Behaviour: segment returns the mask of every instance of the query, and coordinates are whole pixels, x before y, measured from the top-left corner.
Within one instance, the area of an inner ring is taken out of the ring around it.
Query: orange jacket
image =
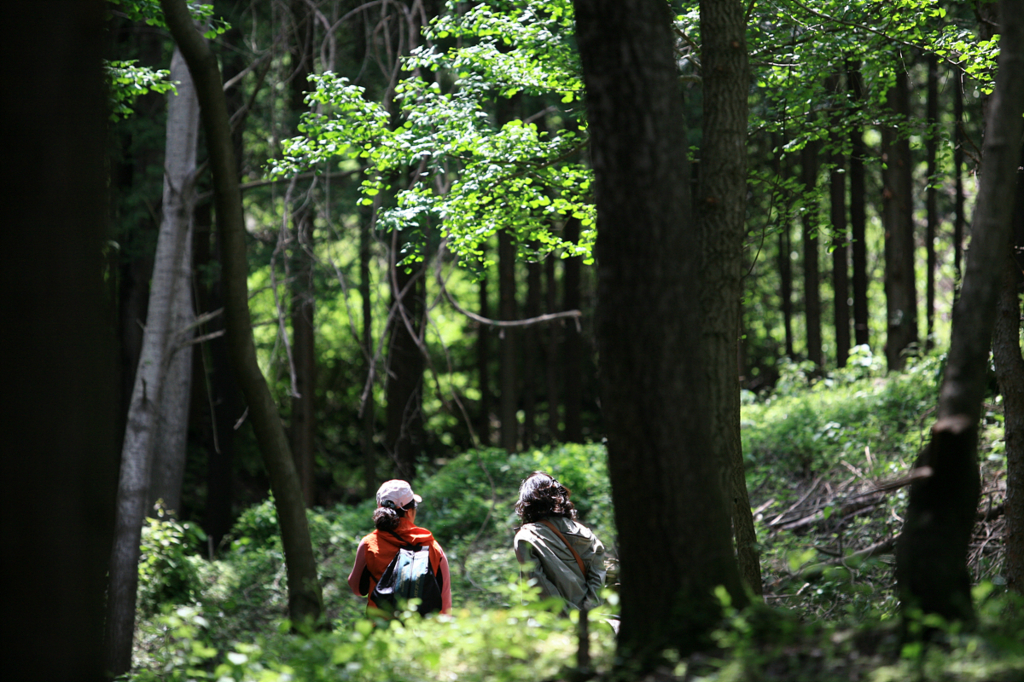
[[[442,605],[441,613],[450,613],[452,603],[449,565],[442,548],[433,537],[430,531],[413,525],[406,516],[399,520],[399,526],[392,532],[374,531],[363,538],[358,547],[354,564],[348,579],[348,583],[353,593],[360,596],[366,596],[372,593],[378,581],[401,547],[407,545],[429,545],[430,563],[441,587]],[[368,608],[376,607],[375,602],[368,598]]]

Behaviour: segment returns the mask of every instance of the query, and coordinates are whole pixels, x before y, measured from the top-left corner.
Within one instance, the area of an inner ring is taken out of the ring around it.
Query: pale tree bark
[[[905,615],[915,609],[970,623],[974,619],[967,556],[981,486],[977,460],[977,435],[1000,285],[1005,269],[994,265],[1004,263],[1014,208],[1014,192],[1024,118],[1024,4],[1019,0],[1005,0],[1001,4],[1001,41],[996,87],[988,112],[972,238],[960,299],[955,306],[950,351],[940,391],[936,422],[932,428],[931,439],[915,466],[930,468],[930,475],[916,480],[912,486],[904,525],[897,547],[897,586]]]
[[[749,65],[746,51],[744,9],[737,0],[701,0],[700,9],[703,73],[703,138],[698,190],[698,223],[703,259],[701,272],[705,354],[710,396],[712,449],[724,473],[724,491],[728,500],[737,555],[743,578],[755,595],[763,593],[756,537],[745,477],[740,434],[740,384],[737,358],[740,330],[740,301],[742,293],[742,261],[746,203],[746,156],[747,104]]]
[[[187,454],[189,415],[193,370],[193,348],[189,342],[194,336],[195,314],[192,293],[192,224],[190,215],[190,222],[182,255],[175,278],[173,298],[171,302],[173,334],[169,351],[171,356],[164,384],[151,472],[147,512],[159,501],[166,511],[177,514],[181,511],[181,498]],[[195,148],[198,129],[198,105],[195,106],[190,140],[185,142]],[[187,96],[183,91],[184,81],[179,79],[178,97]],[[188,78],[189,95],[195,103],[194,91]]]
[[[153,455],[160,429],[165,384],[174,356],[180,330],[175,329],[177,292],[189,284],[179,282],[190,256],[187,252],[195,192],[194,184],[198,127],[198,104],[185,61],[176,49],[171,65],[171,79],[180,82],[177,95],[170,95],[168,107],[162,218],[157,244],[143,344],[129,411],[122,453],[117,499],[114,546],[111,558],[107,630],[108,665],[115,676],[130,670],[134,630],[141,529],[146,515]],[[184,397],[186,415],[188,393]]]
[[[597,205],[598,314],[597,318],[603,419],[607,429],[609,469],[621,550],[621,625],[618,641],[620,655],[644,668],[654,665],[661,652],[669,646],[685,655],[708,644],[710,633],[721,617],[721,605],[712,590],[723,584],[739,608],[747,602],[734,556],[718,458],[711,456],[709,389],[704,367],[698,232],[690,217],[690,188],[683,114],[668,5],[660,0],[578,0],[575,4],[578,40],[586,88]],[[658,561],[651,561],[650,548],[657,547]]]
[[[299,479],[293,463],[287,438],[275,403],[258,365],[248,304],[247,271],[244,219],[230,126],[223,90],[223,83],[216,58],[206,41],[193,25],[184,0],[160,0],[168,26],[187,63],[196,86],[214,183],[216,219],[222,250],[226,339],[235,377],[248,405],[249,414],[268,473],[275,500],[285,556],[289,597],[289,615],[294,623],[320,619],[322,599]]]
[[[101,60],[105,52],[104,3],[50,1],[7,4],[0,60],[11,66],[0,73],[6,130],[0,210],[5,219],[0,241],[5,258],[0,284],[9,295],[4,301],[4,449],[0,467],[5,492],[0,499],[0,537],[3,543],[4,603],[4,678],[11,680],[106,680],[102,642],[104,592],[111,545],[118,456],[118,394],[115,333],[104,278],[103,248],[107,233],[106,99]]]

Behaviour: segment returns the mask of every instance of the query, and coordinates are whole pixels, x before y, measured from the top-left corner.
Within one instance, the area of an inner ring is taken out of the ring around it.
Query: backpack
[[[407,600],[415,598],[421,601],[415,609],[421,616],[441,610],[441,589],[430,563],[430,545],[405,545],[399,549],[395,557],[388,565],[370,596],[372,600],[387,618],[393,618]]]

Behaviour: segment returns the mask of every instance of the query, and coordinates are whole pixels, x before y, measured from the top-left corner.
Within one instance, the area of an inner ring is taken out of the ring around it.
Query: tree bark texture
[[[931,129],[926,141],[927,188],[926,193],[926,233],[925,237],[926,259],[926,348],[931,349],[934,345],[934,336],[935,296],[935,274],[937,266],[935,243],[939,221],[937,199],[938,189],[933,185],[937,182],[936,173],[937,139],[932,132],[937,131],[938,117],[938,64],[936,55],[930,55],[927,59],[928,72],[927,77],[927,89],[926,116]]]
[[[885,290],[887,305],[887,336],[885,348],[888,369],[898,371],[905,366],[905,352],[918,341],[917,307],[914,258],[912,162],[909,141],[905,138],[899,139],[894,128],[884,128],[882,134],[883,161],[886,165],[883,175],[883,225],[885,232]],[[906,74],[897,68],[896,83],[888,94],[888,106],[893,113],[904,118],[909,115],[909,88]]]
[[[151,474],[158,435],[171,440],[176,452],[167,452],[166,464],[172,469],[184,466],[184,447],[187,434],[188,392],[180,393],[182,382],[187,389],[190,376],[175,377],[179,383],[174,388],[175,405],[164,405],[165,386],[183,330],[175,328],[175,323],[187,317],[191,303],[190,281],[178,281],[190,272],[190,255],[185,248],[190,245],[191,215],[195,197],[194,188],[199,109],[187,67],[180,53],[176,51],[171,63],[171,78],[182,84],[168,99],[166,148],[164,166],[163,214],[157,244],[145,329],[123,444],[117,498],[114,545],[111,557],[108,601],[107,644],[108,666],[118,676],[130,670],[134,631],[141,530],[149,509]],[[161,434],[160,421],[166,418],[168,430]],[[186,430],[185,434],[172,434],[172,427]],[[165,416],[164,407],[170,407],[173,413]],[[177,369],[191,371],[190,363]],[[180,458],[180,466],[167,460]]]
[[[711,590],[724,584],[738,607],[746,602],[732,547],[719,461],[711,456],[709,391],[704,369],[698,232],[690,217],[690,189],[683,117],[668,6],[658,0],[581,0],[575,3],[578,40],[587,92],[598,219],[598,334],[603,415],[608,436],[609,470],[621,543],[622,621],[618,642],[621,654],[649,666],[666,645],[686,654],[704,645],[722,611]],[[650,561],[650,547],[658,547],[658,561]]]
[[[915,608],[956,620],[973,621],[967,554],[980,488],[976,456],[978,425],[986,382],[986,368],[1004,268],[994,266],[1005,262],[1010,235],[1021,136],[1024,127],[1024,4],[1020,0],[1005,0],[1001,4],[1001,49],[995,90],[988,112],[971,246],[960,297],[954,309],[953,330],[947,366],[940,391],[937,418],[929,445],[918,459],[917,466],[930,466],[932,475],[913,482],[908,508],[897,548],[897,583],[903,609]]]
[[[216,216],[222,251],[222,274],[224,283],[226,339],[236,379],[248,405],[249,414],[268,473],[275,500],[286,562],[289,596],[289,616],[295,622],[320,619],[322,600],[301,489],[284,429],[275,403],[258,365],[248,304],[247,269],[244,220],[230,124],[217,60],[206,41],[194,27],[183,0],[160,0],[168,26],[189,65],[201,107],[201,115],[213,178]]]
[[[761,572],[754,525],[745,478],[740,431],[740,390],[738,358],[743,242],[745,232],[747,105],[749,73],[745,36],[744,7],[736,0],[701,0],[700,9],[703,73],[703,137],[696,209],[702,256],[701,274],[705,356],[710,401],[712,449],[724,474],[724,486],[741,574],[754,594],[762,594]]]
[[[181,498],[186,462],[192,388],[194,347],[190,343],[194,335],[195,314],[192,293],[192,253],[193,231],[189,215],[190,224],[187,231],[185,246],[175,279],[171,309],[173,333],[168,350],[170,357],[160,405],[148,496],[147,510],[151,510],[161,500],[164,509],[175,514],[181,512]],[[198,129],[198,107],[196,105],[192,143],[194,150]],[[178,97],[186,96],[182,89],[186,81],[172,76],[178,83]]]
[[[559,406],[559,373],[560,365],[558,361],[559,351],[559,330],[564,327],[550,323],[545,330],[545,376],[547,400],[547,422],[546,441],[550,443],[560,439],[559,434],[560,413]],[[557,302],[557,286],[555,262],[555,258],[549,257],[545,261],[545,290],[546,312],[550,314],[558,311]]]
[[[954,150],[953,154],[954,166],[954,234],[953,238],[954,256],[954,267],[957,289],[956,294],[962,281],[962,257],[966,218],[963,179],[964,154],[963,147],[964,141],[963,126],[964,118],[963,87],[962,83],[963,73],[960,68],[954,66]]]
[[[801,152],[801,179],[805,192],[805,201],[809,201],[801,213],[803,256],[804,309],[806,332],[807,358],[814,364],[816,371],[821,372],[824,367],[822,344],[818,226],[818,204],[816,198],[806,198],[812,196],[817,183],[819,145],[815,143],[808,143]]]
[[[856,345],[868,345],[870,341],[868,314],[868,283],[867,268],[865,163],[866,147],[863,137],[863,130],[858,126],[851,132],[850,179],[850,225],[853,305],[854,341]],[[849,64],[847,75],[851,96],[856,104],[862,100],[862,81],[858,63]]]
[[[1021,354],[1020,335],[1022,322],[1020,298],[1024,279],[1024,176],[1019,167],[1017,176],[1016,199],[1013,221],[1015,235],[1011,242],[1011,254],[1007,258],[993,334],[993,354],[997,379],[1003,400],[1004,434],[1007,461],[1006,524],[1004,571],[1009,588],[1024,595],[1024,359]],[[1024,147],[1021,148],[1021,162],[1024,163]]]
[[[499,409],[501,428],[500,441],[501,447],[511,454],[517,451],[519,438],[517,385],[518,377],[518,342],[520,335],[516,328],[502,328],[499,333]],[[499,318],[503,320],[517,320],[515,269],[516,248],[511,234],[504,230],[499,233],[498,259],[499,263]]]
[[[97,1],[72,3],[48,1],[5,5],[5,30],[0,52],[7,67],[0,76],[5,97],[3,118],[8,131],[0,175],[4,189],[0,201],[5,224],[0,236],[5,262],[0,274],[5,298],[4,456],[0,460],[4,491],[0,505],[0,527],[5,582],[4,675],[7,680],[106,680],[102,647],[104,591],[111,547],[117,474],[119,404],[115,332],[104,277],[103,247],[106,235],[106,135],[108,128],[103,71],[105,4]]]
[[[407,272],[404,267],[393,264],[392,301],[395,311],[392,318],[388,354],[386,397],[387,424],[386,445],[394,463],[396,478],[412,481],[416,474],[416,461],[423,445],[423,425],[422,402],[424,359],[417,340],[421,333],[425,291],[422,270]],[[401,257],[396,251],[393,256],[396,260]]]
[[[376,421],[376,407],[373,387],[375,370],[373,336],[373,327],[370,268],[371,261],[372,223],[370,216],[363,214],[360,229],[359,256],[359,290],[362,306],[362,321],[361,336],[364,360],[364,373],[370,386],[362,405],[361,444],[364,472],[364,492],[367,497],[373,496],[379,484],[377,477],[377,455],[375,445]]]
[[[540,332],[537,325],[530,325],[523,330],[523,365],[522,400],[524,417],[523,432],[523,449],[529,449],[536,444],[537,431],[536,426],[536,410],[538,387],[538,360],[540,356]],[[533,318],[540,316],[541,284],[541,266],[539,262],[529,262],[527,266],[527,295],[525,317]]]
[[[583,339],[578,324],[568,323],[565,327],[563,349],[564,375],[564,425],[563,438],[565,442],[578,443],[583,442],[582,413],[583,390],[582,383],[583,351]],[[563,286],[564,310],[580,310],[582,301],[581,286],[581,278],[582,256],[564,259]],[[580,236],[580,223],[576,218],[570,218],[566,223],[564,236],[567,241],[577,243]]]
[[[491,444],[491,421],[492,399],[490,372],[491,356],[491,326],[486,324],[478,324],[476,340],[476,358],[478,381],[480,392],[480,401],[477,430],[481,446],[488,448]],[[478,307],[479,315],[484,318],[490,318],[490,308],[488,288],[488,281],[486,274],[482,274],[478,283]]]
[[[829,153],[830,170],[829,175],[830,219],[832,230],[831,248],[832,252],[833,317],[836,345],[836,367],[841,368],[846,366],[850,348],[850,330],[848,245],[846,203],[846,185],[845,158],[840,150],[842,142],[839,134],[832,133],[832,148]],[[838,73],[828,79],[829,89],[838,96],[841,82]],[[842,130],[838,114],[833,120],[834,130]]]

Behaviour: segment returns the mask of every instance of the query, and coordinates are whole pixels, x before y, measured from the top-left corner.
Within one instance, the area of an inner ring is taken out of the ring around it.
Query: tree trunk
[[[396,478],[412,481],[416,474],[416,460],[422,450],[423,434],[422,400],[424,359],[416,340],[422,328],[421,320],[424,312],[423,270],[408,272],[393,262],[392,303],[396,311],[392,317],[387,370],[387,448],[394,462]],[[392,255],[396,262],[401,256],[394,248]]]
[[[369,384],[365,399],[362,405],[361,443],[364,471],[364,493],[368,498],[373,496],[379,484],[377,477],[377,455],[375,445],[376,421],[376,407],[374,390],[375,376],[374,348],[372,330],[372,311],[370,265],[371,260],[372,226],[373,222],[371,216],[363,216],[360,229],[359,255],[360,261],[359,291],[362,304],[362,326],[361,335],[364,359],[364,373]]]
[[[297,395],[292,397],[290,438],[293,456],[306,506],[310,508],[316,503],[315,475],[316,389],[316,361],[314,316],[315,310],[312,255],[307,251],[312,249],[312,217],[305,211],[295,211],[294,215],[296,244],[294,254],[296,259],[291,295],[292,358],[294,365]]]
[[[114,545],[111,558],[107,629],[108,668],[117,676],[129,672],[134,631],[141,529],[147,514],[152,466],[163,407],[164,386],[181,330],[174,327],[182,307],[174,308],[179,290],[186,290],[179,301],[187,306],[189,282],[178,281],[190,268],[182,265],[192,256],[185,249],[190,243],[191,213],[195,198],[195,166],[198,131],[198,104],[186,64],[180,52],[176,50],[171,63],[171,79],[179,82],[177,94],[169,97],[164,170],[163,213],[154,264],[146,324],[124,440],[118,489]],[[187,417],[176,426],[187,428]],[[178,437],[165,432],[164,437]],[[187,414],[187,392],[184,406]],[[184,445],[183,437],[177,444]]]
[[[12,680],[106,680],[102,645],[104,590],[110,555],[117,474],[118,439],[116,341],[104,279],[103,249],[107,234],[106,99],[101,61],[107,45],[103,22],[104,2],[49,2],[11,3],[4,7],[3,74],[5,141],[2,174],[4,228],[0,239],[5,257],[1,276],[5,299],[4,454],[0,463],[5,488],[0,508],[5,583],[4,676]]]
[[[816,198],[808,198],[816,187],[819,164],[818,159],[818,143],[808,143],[801,152],[801,179],[805,193],[805,202],[812,202],[804,206],[801,216],[802,225],[804,304],[806,331],[807,357],[814,365],[817,372],[823,372],[824,362],[822,347],[819,256],[818,249],[818,207]]]
[[[745,234],[747,105],[749,72],[746,51],[744,9],[737,0],[702,0],[700,7],[703,71],[703,138],[698,189],[698,225],[702,255],[701,280],[702,288],[701,302],[705,325],[703,339],[710,400],[712,449],[725,475],[725,492],[741,574],[754,595],[763,593],[755,530],[746,485],[740,434],[740,391],[738,358],[743,240]]]
[[[927,350],[933,349],[935,342],[934,316],[935,312],[935,272],[937,266],[935,244],[939,220],[937,204],[936,171],[938,111],[938,64],[936,55],[928,55],[927,60],[928,73],[927,78],[927,119],[931,128],[926,139],[927,188],[926,193],[926,233],[925,237],[926,259],[926,337],[925,346]]]
[[[559,425],[560,421],[559,412],[559,332],[561,325],[549,324],[546,329],[545,375],[547,399],[547,442],[554,442],[560,440]],[[548,314],[558,312],[557,301],[557,284],[555,270],[555,259],[549,256],[545,261],[545,282],[546,310]]]
[[[540,355],[539,331],[536,325],[530,325],[523,330],[524,351],[523,356],[523,381],[522,386],[524,419],[523,430],[523,449],[533,448],[537,436],[536,423],[537,369],[537,360]],[[526,318],[534,318],[540,316],[541,280],[541,266],[539,262],[529,262],[527,266],[527,289]]]
[[[793,311],[793,288],[791,228],[792,201],[788,193],[780,199],[784,203],[780,212],[781,216],[779,234],[779,259],[778,263],[780,279],[780,294],[785,340],[785,355],[791,360],[795,358],[792,323]],[[782,182],[789,176],[789,163],[783,148],[783,139],[777,139],[774,144],[779,150],[775,161],[777,174]]]
[[[1020,343],[1021,315],[1020,297],[1023,283],[1021,274],[1024,262],[1024,174],[1018,169],[1015,207],[1013,221],[1016,234],[1011,242],[1012,252],[1007,259],[994,329],[993,350],[996,374],[1003,400],[1004,428],[1007,464],[1006,501],[1006,525],[1004,570],[1009,588],[1024,595],[1024,363]],[[1024,147],[1020,160],[1024,165]]]
[[[226,340],[236,379],[248,405],[250,417],[267,469],[276,504],[286,562],[289,596],[289,616],[294,623],[318,620],[322,611],[322,599],[300,485],[280,416],[257,361],[248,306],[247,265],[245,250],[245,230],[238,176],[222,82],[216,58],[206,41],[195,29],[183,0],[160,0],[168,26],[187,63],[196,86],[214,183],[216,218],[221,242],[225,305]]]
[[[609,469],[618,528],[630,530],[621,534],[622,619],[618,642],[621,657],[651,667],[667,645],[685,655],[706,644],[721,615],[721,606],[711,590],[724,584],[737,607],[746,603],[730,540],[729,519],[718,460],[710,456],[710,391],[703,365],[699,238],[690,216],[690,190],[683,117],[668,6],[658,0],[593,0],[576,3],[577,35],[586,86],[598,215],[598,333],[602,405],[608,440]],[[658,547],[658,561],[650,561],[650,547]],[[651,500],[657,500],[657,509],[651,514]]]
[[[151,511],[159,499],[166,510],[179,516],[181,509],[181,498],[186,462],[189,425],[189,413],[192,391],[193,363],[194,347],[189,343],[194,336],[195,315],[192,294],[192,230],[191,217],[185,244],[175,281],[171,307],[172,328],[174,332],[168,350],[170,358],[160,403],[147,506]],[[190,143],[194,150],[198,129],[198,106],[195,106],[194,128]],[[182,88],[186,81],[171,76],[180,83],[177,89],[179,98],[186,95]],[[194,90],[188,90],[194,100]]]
[[[517,389],[518,368],[517,363],[518,354],[517,343],[519,335],[517,328],[501,328],[499,332],[500,346],[499,393],[500,397],[501,447],[513,454],[518,448]],[[504,230],[499,233],[499,318],[503,320],[516,320],[515,275],[515,260],[516,248],[511,234]]]
[[[888,368],[891,372],[901,370],[905,364],[905,352],[918,342],[917,308],[914,259],[912,163],[908,138],[898,138],[895,129],[885,128],[882,132],[883,160],[886,165],[883,175],[883,224],[885,231],[885,289],[887,305],[887,338],[885,348]],[[888,92],[888,105],[893,113],[905,119],[909,112],[909,90],[906,73],[897,68],[896,85]]]
[[[866,240],[866,214],[865,203],[866,199],[864,162],[866,150],[861,127],[857,126],[851,134],[850,179],[850,213],[852,269],[854,340],[857,345],[869,345],[870,339],[868,304],[867,249]],[[862,81],[858,63],[851,62],[847,72],[851,97],[858,105],[862,99]]]
[[[954,254],[954,266],[956,282],[956,288],[955,292],[957,296],[962,282],[962,260],[964,236],[966,219],[963,177],[964,153],[963,149],[964,139],[963,127],[964,119],[963,87],[962,83],[963,73],[958,67],[954,67],[954,129],[954,150],[953,154],[954,164],[955,195],[954,202],[954,234],[953,238]]]
[[[931,475],[913,482],[904,525],[897,547],[897,587],[905,615],[911,608],[938,614],[949,620],[973,621],[974,614],[966,559],[978,501],[980,485],[976,454],[978,427],[985,388],[988,359],[1003,269],[992,264],[1004,263],[1010,238],[1020,141],[1024,126],[1024,17],[1018,0],[1001,2],[1001,41],[996,87],[987,116],[979,188],[972,232],[972,240],[961,296],[954,309],[953,332],[931,440],[915,466],[931,468]]]
[[[833,147],[829,154],[829,162],[831,166],[829,179],[830,199],[830,219],[832,227],[832,245],[833,316],[836,344],[836,362],[838,368],[845,368],[850,348],[849,272],[847,239],[846,186],[845,159],[840,150],[842,142],[838,133],[833,133],[832,138]],[[840,78],[838,74],[829,79],[829,89],[838,96],[840,87]],[[833,120],[834,130],[841,130],[841,121],[837,115]]]
[[[582,423],[582,357],[583,351],[582,336],[577,323],[570,323],[565,326],[563,351],[564,371],[564,427],[563,438],[565,442],[578,443],[583,442]],[[581,274],[582,256],[564,259],[563,284],[564,310],[581,310]],[[580,224],[577,219],[571,218],[565,223],[564,238],[573,243],[578,242],[580,234]]]

